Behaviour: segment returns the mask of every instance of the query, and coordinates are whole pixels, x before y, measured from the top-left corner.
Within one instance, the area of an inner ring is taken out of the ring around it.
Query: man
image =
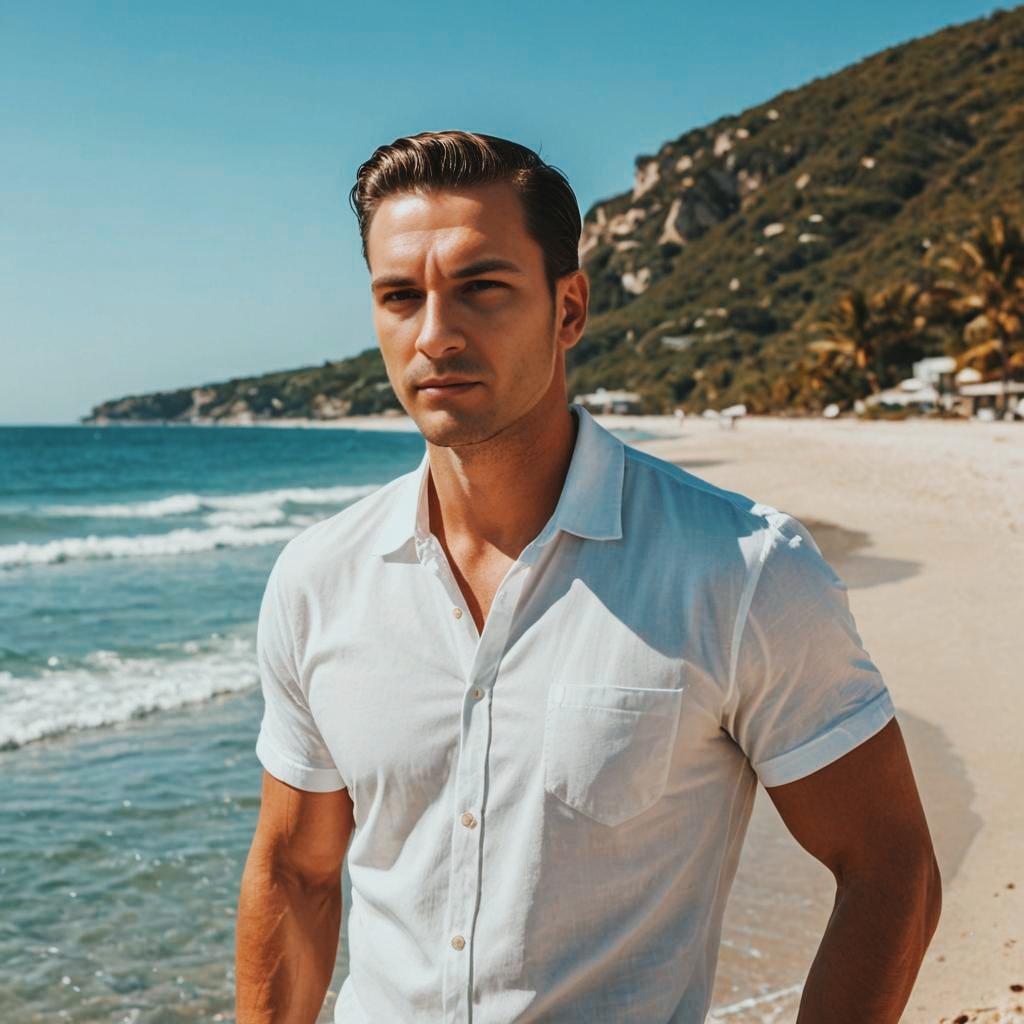
[[[579,210],[565,178],[528,149],[490,136],[443,131],[396,140],[361,165],[352,194],[372,283],[374,323],[391,385],[427,441],[421,466],[301,534],[286,546],[271,572],[260,613],[258,651],[266,707],[256,748],[265,770],[259,822],[244,873],[238,916],[238,1022],[313,1022],[333,971],[341,912],[339,873],[346,850],[352,886],[350,969],[334,1010],[336,1022],[702,1022],[709,1008],[723,913],[759,779],[797,841],[832,870],[838,883],[834,911],[804,987],[799,1024],[885,1024],[899,1019],[938,918],[940,884],[930,837],[887,688],[861,644],[841,583],[799,521],[623,444],[566,397],[565,354],[583,335],[589,284],[578,264]]]

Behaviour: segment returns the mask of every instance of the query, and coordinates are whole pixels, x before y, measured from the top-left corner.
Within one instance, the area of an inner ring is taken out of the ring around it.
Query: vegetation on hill
[[[632,189],[594,204],[585,216],[580,256],[592,282],[591,316],[584,339],[569,355],[569,394],[624,387],[640,393],[646,411],[699,410],[743,402],[754,412],[819,409],[897,383],[916,358],[950,352],[991,376],[1022,374],[1020,325],[1024,286],[1018,223],[1024,223],[1024,6],[887,49],[842,70],[667,142],[654,154],[638,156]],[[326,418],[398,408],[376,348],[349,359],[292,371],[104,403],[93,410],[89,420],[312,416]]]
[[[638,157],[633,191],[596,205],[587,215],[584,236],[585,265],[596,283],[597,314],[572,359],[571,390],[629,386],[643,394],[650,409],[719,407],[743,401],[754,411],[820,407],[844,395],[808,385],[807,345],[820,339],[815,326],[832,317],[846,293],[876,296],[867,329],[896,314],[911,290],[935,283],[935,268],[922,258],[938,243],[953,246],[996,212],[1019,222],[1024,209],[1024,8],[1017,8],[884,51],[843,70],[667,143],[655,155]],[[912,358],[940,353],[957,344],[957,325],[934,323],[918,335],[905,335],[903,348],[886,346],[892,361],[880,369],[880,387],[909,374]]]
[[[808,328],[820,336],[807,345],[808,355],[798,361],[792,373],[777,382],[777,389],[788,388],[787,403],[803,407],[819,405],[822,399],[850,404],[867,394],[875,394],[905,377],[912,363],[937,350],[955,357],[957,369],[976,369],[983,379],[1009,380],[1024,369],[1024,237],[1019,227],[994,214],[987,225],[980,225],[965,238],[928,247],[920,275],[927,283],[907,282],[886,286],[869,296],[858,288],[840,295],[829,318]]]
[[[163,392],[128,396],[96,406],[84,422],[108,422],[150,420],[190,422],[216,420],[305,418],[332,419],[344,416],[379,413],[400,408],[386,375],[379,349],[371,349],[342,361],[326,361],[320,366],[313,366]]]

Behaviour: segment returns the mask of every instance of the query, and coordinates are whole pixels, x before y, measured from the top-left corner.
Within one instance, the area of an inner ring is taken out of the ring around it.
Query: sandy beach
[[[944,878],[944,913],[903,1019],[909,1024],[1024,1021],[1024,806],[1020,797],[1024,774],[1022,665],[1024,660],[1024,432],[1018,424],[910,421],[898,423],[751,418],[729,431],[694,417],[672,424],[682,436],[638,445],[719,485],[748,494],[803,519],[850,588],[851,605],[867,649],[887,678],[915,770]],[[762,827],[785,830],[768,799],[758,799]],[[626,426],[631,417],[601,417],[607,426]]]
[[[849,586],[851,605],[866,647],[887,678],[915,770],[944,881],[944,912],[903,1018],[907,1024],[1024,1023],[1024,807],[1019,793],[1024,782],[1024,686],[1024,428],[1020,424],[915,420],[900,422],[746,417],[732,430],[698,417],[598,415],[605,427],[643,431],[660,436],[637,445],[716,484],[771,504],[802,519]],[[832,878],[797,847],[793,867],[805,881],[823,927],[831,908]],[[778,1007],[771,1020],[794,1018],[799,993],[782,989],[722,1017],[732,1022],[763,1021],[770,1004]],[[792,843],[769,800],[760,793],[751,827],[764,845]],[[319,423],[296,421],[280,425],[369,429],[416,430],[406,416],[367,416]],[[741,861],[736,886],[758,884],[757,866]],[[806,936],[802,953],[808,966],[820,934]]]
[[[332,428],[263,430],[7,428],[11,478],[28,482],[0,514],[0,558],[17,582],[0,593],[1,766],[10,796],[0,811],[5,871],[0,880],[8,926],[0,935],[0,1004],[25,1021],[118,1019],[181,1004],[196,1019],[230,1018],[230,964],[239,873],[258,809],[258,763],[252,750],[262,705],[254,663],[254,614],[279,543],[420,461],[423,442],[405,416],[290,425]],[[1024,914],[1021,641],[1024,612],[1024,425],[999,423],[745,418],[730,430],[702,418],[600,416],[601,423],[707,480],[777,506],[803,520],[845,582],[866,647],[889,683],[932,829],[944,882],[944,913],[903,1020],[913,1024],[1024,1023]],[[709,1024],[794,1024],[802,985],[832,910],[835,883],[827,870],[794,843],[764,792],[759,793],[725,917]],[[321,1021],[328,1021],[348,964],[344,938]],[[62,491],[53,493],[53,466],[61,466]]]
[[[968,421],[869,421],[746,417],[733,430],[697,417],[599,415],[604,426],[660,435],[637,445],[716,484],[771,504],[802,519],[849,586],[851,605],[867,649],[882,670],[893,695],[933,835],[944,883],[944,912],[903,1019],[908,1024],[1024,1023],[1024,804],[1019,793],[1024,782],[1024,686],[1024,426]],[[760,793],[751,827],[763,847],[776,844],[803,881],[823,928],[831,908],[832,877],[792,843],[769,800]],[[799,996],[791,987],[739,1003],[722,1018],[734,1022],[794,1019]],[[409,418],[369,416],[316,424],[353,429],[415,430]],[[758,885],[758,866],[743,861],[735,885]],[[800,962],[808,965],[821,933],[805,936]],[[731,950],[722,948],[722,974],[726,973]]]

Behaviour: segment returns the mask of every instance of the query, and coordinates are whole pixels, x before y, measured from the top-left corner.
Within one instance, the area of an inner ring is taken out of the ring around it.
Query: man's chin
[[[493,425],[483,417],[450,410],[428,410],[418,409],[410,413],[420,432],[429,444],[441,447],[452,447],[477,444],[490,438],[493,433]]]

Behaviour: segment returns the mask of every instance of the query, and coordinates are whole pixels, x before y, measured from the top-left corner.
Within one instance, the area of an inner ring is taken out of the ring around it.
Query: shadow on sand
[[[920,563],[910,560],[880,557],[861,553],[862,549],[871,546],[870,535],[863,531],[849,529],[836,524],[810,518],[798,517],[811,533],[826,559],[845,581],[849,589],[860,589],[898,581],[916,574],[921,568]]]

